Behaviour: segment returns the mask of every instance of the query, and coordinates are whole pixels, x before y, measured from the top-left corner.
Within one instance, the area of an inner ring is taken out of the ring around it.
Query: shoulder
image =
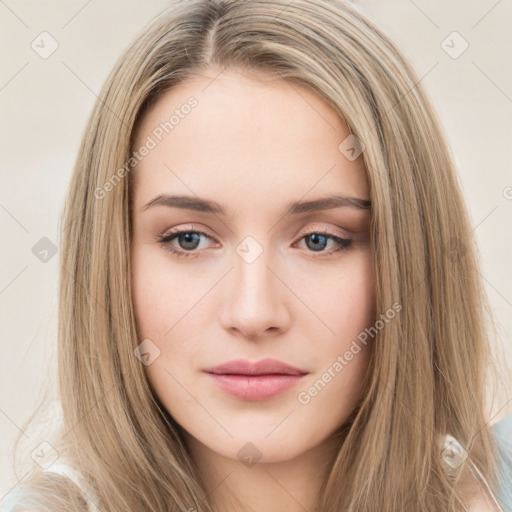
[[[498,497],[505,511],[512,511],[512,414],[510,412],[498,419],[492,426],[492,433],[496,444],[499,466],[499,484]]]
[[[495,419],[494,422],[490,422],[492,434],[495,442],[498,466],[498,487],[492,492],[486,480],[474,465],[470,464],[459,480],[458,486],[469,512],[512,512],[512,414],[509,413]]]
[[[39,501],[39,495],[29,486],[23,483],[19,483],[6,494],[2,500],[0,508],[1,512],[23,512],[28,511],[36,512],[47,510]]]
[[[44,469],[37,472],[37,476],[32,478],[29,483],[23,479],[3,497],[0,508],[0,512],[47,512],[54,509],[56,503],[58,510],[62,509],[63,500],[70,499],[74,503],[76,498],[79,494],[81,503],[86,502],[86,511],[98,511],[96,495],[93,490],[85,481],[81,473],[66,462],[59,461]],[[81,505],[80,510],[84,510]]]

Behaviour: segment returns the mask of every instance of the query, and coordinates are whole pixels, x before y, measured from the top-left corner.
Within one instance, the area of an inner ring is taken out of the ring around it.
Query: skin
[[[271,78],[226,71],[187,80],[164,94],[144,116],[136,132],[135,147],[140,147],[155,128],[193,95],[199,103],[138,165],[134,173],[132,260],[133,299],[140,340],[149,339],[161,352],[145,369],[151,386],[166,409],[182,428],[185,442],[202,475],[216,510],[241,510],[233,501],[233,495],[249,510],[268,512],[314,510],[314,498],[337,451],[332,435],[347,418],[362,395],[362,385],[372,353],[371,341],[307,404],[299,403],[298,393],[308,389],[349,348],[360,332],[374,323],[376,316],[370,240],[370,211],[348,206],[284,217],[282,213],[288,202],[312,200],[334,194],[370,200],[362,155],[351,162],[337,147],[351,132],[322,98],[304,87]],[[202,369],[240,358],[256,361],[270,356],[309,372],[298,385],[273,398],[261,401],[243,401],[222,391]],[[227,208],[227,216],[158,205],[144,209],[148,202],[160,193],[189,195],[215,200]],[[178,227],[187,231],[204,231],[196,250],[178,237],[163,247],[157,238]],[[247,236],[253,237],[263,252],[250,264],[238,255],[237,248]],[[331,238],[321,239],[317,251],[309,236],[320,229],[353,242],[343,250]],[[262,456],[255,465],[245,465],[236,454],[250,441]],[[167,250],[171,246],[194,255],[180,258]]]

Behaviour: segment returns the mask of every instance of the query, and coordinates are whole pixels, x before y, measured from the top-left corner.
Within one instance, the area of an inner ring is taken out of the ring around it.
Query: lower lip
[[[218,386],[226,392],[240,399],[252,401],[258,401],[271,398],[281,393],[297,384],[304,375],[260,375],[256,376],[240,375],[217,374],[209,373]]]

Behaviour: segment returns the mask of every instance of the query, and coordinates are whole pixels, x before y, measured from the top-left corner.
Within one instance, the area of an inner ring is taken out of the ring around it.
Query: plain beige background
[[[44,237],[58,245],[59,216],[83,128],[101,86],[119,54],[150,18],[168,5],[167,1],[72,0],[64,1],[0,0],[0,28],[2,32],[0,86],[2,159],[0,217],[2,225],[2,261],[0,279],[1,336],[2,340],[0,414],[1,449],[0,456],[0,499],[18,482],[10,470],[12,441],[43,393],[42,383],[56,378],[58,254],[42,262],[32,250]],[[512,231],[512,181],[510,148],[512,141],[512,68],[510,64],[512,4],[509,0],[454,1],[398,0],[391,1],[361,0],[359,4],[391,35],[410,59],[442,120],[459,169],[460,180],[481,252],[482,274],[498,324],[500,341],[512,360]],[[51,49],[51,44],[59,44],[50,56],[40,54]],[[28,431],[23,440],[30,447],[32,441]]]

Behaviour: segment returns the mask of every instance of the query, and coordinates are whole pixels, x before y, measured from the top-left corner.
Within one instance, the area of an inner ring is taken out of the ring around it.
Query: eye
[[[352,239],[343,238],[324,230],[316,230],[303,234],[299,240],[299,242],[304,240],[307,248],[314,252],[324,255],[330,255],[336,252],[347,250],[352,245]],[[326,251],[324,250],[330,239],[334,244],[334,250]]]
[[[158,236],[158,243],[165,249],[179,257],[194,257],[199,255],[193,252],[197,249],[202,236],[212,239],[207,233],[191,229],[183,229],[177,228],[165,235]],[[177,240],[178,244],[182,246],[181,250],[172,245],[173,240]]]
[[[166,250],[174,254],[178,257],[196,257],[199,255],[198,246],[200,245],[201,237],[205,237],[208,239],[214,239],[204,232],[192,229],[185,229],[175,228],[174,230],[164,235],[158,236],[158,243]],[[330,255],[336,252],[347,250],[352,244],[352,239],[343,238],[329,232],[321,230],[315,230],[301,235],[299,242],[305,239],[306,247],[312,252],[324,255]],[[333,241],[335,249],[327,251],[324,250],[329,241]],[[176,240],[180,248],[173,245]]]

